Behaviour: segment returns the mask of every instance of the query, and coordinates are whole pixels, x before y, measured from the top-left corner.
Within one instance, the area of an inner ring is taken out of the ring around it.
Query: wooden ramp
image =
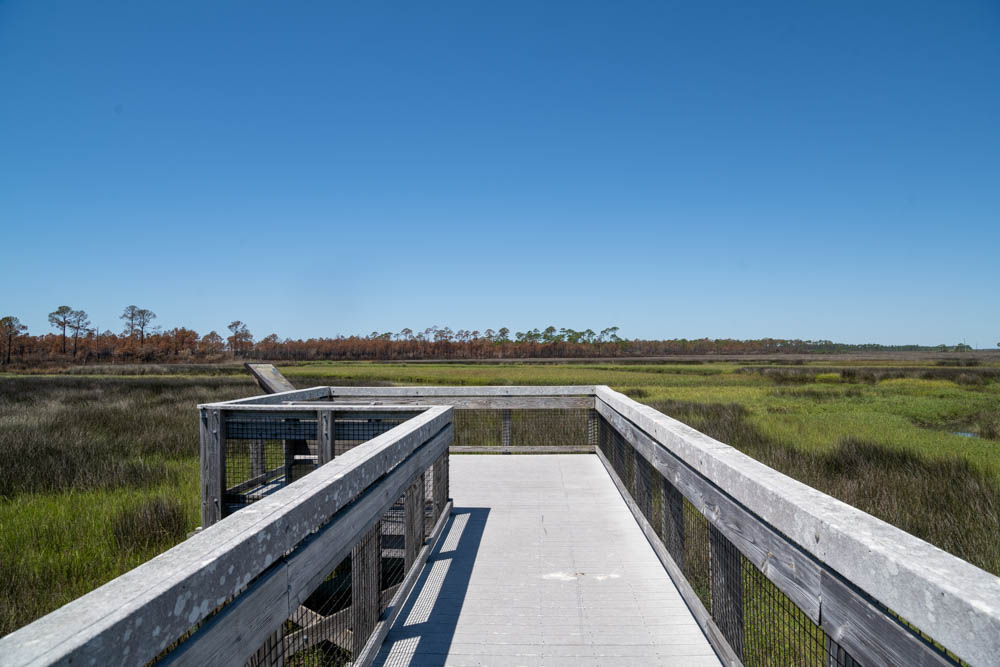
[[[562,665],[581,667],[593,665],[720,665],[717,658],[598,458],[586,455],[541,455],[533,456],[451,456],[451,487],[455,508],[448,526],[386,639],[375,665]]]

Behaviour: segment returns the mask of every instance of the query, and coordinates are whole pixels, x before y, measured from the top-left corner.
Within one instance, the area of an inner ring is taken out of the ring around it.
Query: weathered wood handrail
[[[298,610],[305,599],[408,487],[446,453],[453,434],[453,411],[448,406],[433,407],[334,460],[313,473],[195,535],[161,555],[0,640],[0,662],[4,665],[84,664],[143,664],[172,647],[166,658],[171,664],[208,664],[241,663]],[[422,498],[418,510],[423,522],[424,508]],[[192,637],[185,639],[192,629],[203,623]]]
[[[596,409],[613,427],[693,504],[730,541],[815,622],[864,664],[941,664],[945,661],[893,618],[864,598],[870,597],[962,659],[976,665],[994,665],[1000,652],[1000,579],[912,535],[783,474],[659,412],[606,387],[596,387]]]
[[[630,441],[664,474],[672,475],[692,503],[815,622],[830,631],[831,636],[869,656],[892,655],[892,639],[900,627],[896,620],[862,599],[866,595],[959,657],[974,664],[991,664],[992,657],[1000,654],[1000,579],[895,527],[782,474],[732,448],[606,386],[485,387],[327,387],[318,387],[281,398],[285,406],[321,403],[377,405],[383,401],[451,404],[458,409],[564,408],[572,400],[578,407],[588,406],[626,432]],[[677,477],[679,462],[704,483],[697,487]],[[738,514],[753,536],[745,540],[728,522]]]

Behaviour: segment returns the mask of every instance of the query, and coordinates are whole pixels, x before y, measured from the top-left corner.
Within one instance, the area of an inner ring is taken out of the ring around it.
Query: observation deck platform
[[[425,567],[391,629],[374,664],[398,667],[406,665],[563,665],[581,667],[596,665],[717,665],[721,664],[597,455],[562,455],[518,456],[451,456],[450,473],[454,510]]]

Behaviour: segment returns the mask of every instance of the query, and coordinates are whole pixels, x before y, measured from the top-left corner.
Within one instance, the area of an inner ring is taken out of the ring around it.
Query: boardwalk
[[[455,511],[444,535],[387,638],[375,665],[563,665],[581,667],[593,665],[716,665],[720,664],[596,455],[539,455],[535,456],[451,456],[451,480]]]

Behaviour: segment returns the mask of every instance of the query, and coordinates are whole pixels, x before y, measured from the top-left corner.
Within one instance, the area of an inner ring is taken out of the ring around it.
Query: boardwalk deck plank
[[[714,653],[596,456],[543,455],[527,457],[451,456],[451,492],[455,506],[453,516],[375,660],[375,665],[506,664],[530,665],[569,664],[720,665]]]

